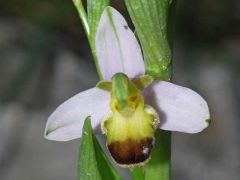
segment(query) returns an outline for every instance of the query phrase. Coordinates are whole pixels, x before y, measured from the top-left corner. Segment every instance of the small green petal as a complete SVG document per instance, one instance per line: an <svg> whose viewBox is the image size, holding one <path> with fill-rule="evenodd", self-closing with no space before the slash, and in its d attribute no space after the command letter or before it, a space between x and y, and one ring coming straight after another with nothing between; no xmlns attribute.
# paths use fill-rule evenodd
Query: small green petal
<svg viewBox="0 0 240 180"><path fill-rule="evenodd" d="M96 87L103 90L110 91L111 91L112 87L112 83L107 81L101 81L97 83Z"/></svg>
<svg viewBox="0 0 240 180"><path fill-rule="evenodd" d="M135 85L138 89L142 90L151 84L154 80L154 78L152 76L148 75L145 75L141 76L133 80L133 81Z"/></svg>

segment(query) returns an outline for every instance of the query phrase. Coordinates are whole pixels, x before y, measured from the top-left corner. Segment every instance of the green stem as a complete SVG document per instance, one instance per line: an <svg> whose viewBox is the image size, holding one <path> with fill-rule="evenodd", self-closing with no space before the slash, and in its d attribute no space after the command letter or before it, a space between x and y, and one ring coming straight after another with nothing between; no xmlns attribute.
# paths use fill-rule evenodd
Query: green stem
<svg viewBox="0 0 240 180"><path fill-rule="evenodd" d="M94 42L95 36L95 35L98 23L99 20L103 10L109 3L109 1L107 0L95 0L88 1L88 15L86 12L83 5L82 0L73 0L73 2L79 14L79 16L81 20L90 45L93 57L97 71L99 78L102 79L102 75L98 65L98 61L96 53L95 40Z"/></svg>
<svg viewBox="0 0 240 180"><path fill-rule="evenodd" d="M86 34L89 40L90 32L90 28L88 22L87 14L85 10L81 0L73 0L73 2L78 11L79 15L80 18L83 24L84 29Z"/></svg>

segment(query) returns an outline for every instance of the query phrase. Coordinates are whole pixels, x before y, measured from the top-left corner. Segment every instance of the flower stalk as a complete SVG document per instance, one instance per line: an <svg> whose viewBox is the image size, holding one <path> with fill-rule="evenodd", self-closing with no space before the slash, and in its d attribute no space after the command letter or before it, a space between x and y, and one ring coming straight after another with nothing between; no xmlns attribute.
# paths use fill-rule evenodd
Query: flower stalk
<svg viewBox="0 0 240 180"><path fill-rule="evenodd" d="M83 4L81 0L73 0L73 2L79 14L79 16L81 20L86 34L89 39L90 31L90 27L89 27L87 14L84 8Z"/></svg>
<svg viewBox="0 0 240 180"><path fill-rule="evenodd" d="M109 5L109 0L88 0L87 3L87 14L86 12L83 5L82 0L73 0L73 2L78 12L84 28L86 34L89 42L93 57L99 78L102 79L102 74L98 66L98 59L96 54L95 39L96 31L98 26L99 20L105 7Z"/></svg>

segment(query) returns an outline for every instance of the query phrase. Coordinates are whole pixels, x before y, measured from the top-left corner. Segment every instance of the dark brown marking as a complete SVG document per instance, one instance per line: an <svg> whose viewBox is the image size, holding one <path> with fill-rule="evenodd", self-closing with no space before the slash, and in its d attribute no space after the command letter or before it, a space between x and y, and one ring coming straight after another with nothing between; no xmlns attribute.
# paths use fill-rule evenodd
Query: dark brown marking
<svg viewBox="0 0 240 180"><path fill-rule="evenodd" d="M123 26L125 27L123 28L128 29L128 26L126 25Z"/></svg>
<svg viewBox="0 0 240 180"><path fill-rule="evenodd" d="M151 151L153 147L153 138L147 138L140 140L136 140L130 139L123 141L120 142L120 141L113 142L107 146L113 158L118 164L123 165L130 165L139 164L145 161L149 158Z"/></svg>
<svg viewBox="0 0 240 180"><path fill-rule="evenodd" d="M130 101L134 102L137 98L137 96L132 96L128 99L130 99Z"/></svg>

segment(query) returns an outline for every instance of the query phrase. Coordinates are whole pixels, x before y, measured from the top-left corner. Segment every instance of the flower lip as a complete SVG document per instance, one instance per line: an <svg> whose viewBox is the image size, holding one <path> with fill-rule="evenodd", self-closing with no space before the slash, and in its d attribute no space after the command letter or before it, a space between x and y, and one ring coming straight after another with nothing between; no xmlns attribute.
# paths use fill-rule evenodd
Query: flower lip
<svg viewBox="0 0 240 180"><path fill-rule="evenodd" d="M153 138L145 138L140 140L128 139L124 141L118 142L114 142L110 144L107 144L108 149L114 161L120 166L124 168L129 168L146 165L145 164L150 160L150 154L153 147L154 142Z"/></svg>
<svg viewBox="0 0 240 180"><path fill-rule="evenodd" d="M123 167L132 167L144 165L150 158L150 154L153 147L154 141L154 132L156 128L159 124L159 117L157 113L153 108L149 106L144 104L144 100L140 90L138 89L132 81L130 81L126 75L122 73L118 73L113 76L112 81L112 87L110 105L111 103L111 111L103 120L101 125L103 133L107 134L107 146L109 151L113 158L116 163ZM122 98L124 101L124 105L122 108L121 103Z"/></svg>
<svg viewBox="0 0 240 180"><path fill-rule="evenodd" d="M107 147L114 161L119 165L126 168L140 166L144 165L150 159L150 155L154 144L154 132L159 125L159 117L156 111L149 105L145 105L143 109L140 105L131 116L125 116L117 111L113 112L112 111L106 116L102 122L101 126L102 128L102 132L107 135Z"/></svg>

